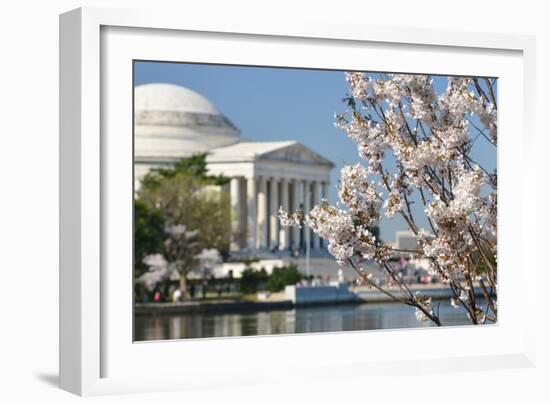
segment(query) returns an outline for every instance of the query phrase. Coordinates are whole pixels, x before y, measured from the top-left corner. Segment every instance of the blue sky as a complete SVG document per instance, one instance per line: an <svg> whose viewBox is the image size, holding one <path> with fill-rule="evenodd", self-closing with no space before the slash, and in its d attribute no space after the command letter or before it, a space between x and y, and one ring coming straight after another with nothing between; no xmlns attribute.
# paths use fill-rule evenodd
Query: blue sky
<svg viewBox="0 0 550 403"><path fill-rule="evenodd" d="M329 201L333 203L337 200L336 188L341 167L345 164L354 164L362 161L358 156L355 144L341 131L334 127L334 114L343 112L347 109L342 100L349 91L342 71L313 70L176 63L136 62L134 69L134 85L158 82L178 84L189 88L205 96L240 129L243 137L258 141L296 140L333 161L336 166L332 171ZM401 218L396 216L393 220L384 219L381 223L381 237L387 241L393 241L395 230L407 229ZM495 149L485 144L480 144L473 156L487 168L492 169L496 163ZM434 83L437 91L442 92L446 86L447 77L436 77ZM420 225L428 227L420 220Z"/></svg>

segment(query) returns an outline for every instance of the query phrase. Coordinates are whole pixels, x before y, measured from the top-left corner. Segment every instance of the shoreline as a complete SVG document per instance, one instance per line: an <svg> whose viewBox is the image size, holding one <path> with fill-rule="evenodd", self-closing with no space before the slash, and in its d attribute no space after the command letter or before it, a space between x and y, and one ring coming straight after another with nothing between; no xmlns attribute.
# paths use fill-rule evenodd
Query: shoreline
<svg viewBox="0 0 550 403"><path fill-rule="evenodd" d="M396 302L386 295L377 290L355 290L357 298L348 300L333 300L309 302L302 302L296 303L288 299L275 301L246 301L226 300L214 301L210 302L201 300L195 301L157 303L153 302L145 303L134 303L134 315L138 316L153 315L224 313L244 313L281 310L288 310L301 307L345 305L352 305L374 303L389 303ZM443 287L415 287L410 290L414 292L419 291L435 300L447 299L452 297L452 293L450 289ZM483 296L482 291L477 286L474 290L476 296ZM390 292L398 294L399 290L390 290Z"/></svg>
<svg viewBox="0 0 550 403"><path fill-rule="evenodd" d="M145 315L172 314L207 313L231 313L252 312L282 310L288 310L293 308L294 304L289 300L267 302L235 301L228 300L226 301L208 302L192 301L180 302L152 303L134 303L134 315L139 316Z"/></svg>

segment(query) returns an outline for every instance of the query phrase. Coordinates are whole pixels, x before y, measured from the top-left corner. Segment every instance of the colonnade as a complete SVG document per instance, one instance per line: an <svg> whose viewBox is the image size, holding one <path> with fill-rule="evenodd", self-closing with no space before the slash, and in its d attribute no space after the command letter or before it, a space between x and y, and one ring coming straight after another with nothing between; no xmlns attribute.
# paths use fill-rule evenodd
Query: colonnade
<svg viewBox="0 0 550 403"><path fill-rule="evenodd" d="M310 249L319 249L323 247L322 240L308 228L288 227L281 227L278 216L278 209L282 206L285 211L292 212L299 210L309 212L322 198L326 198L328 181L315 180L298 178L289 178L258 176L260 177L232 177L229 189L231 198L232 230L232 250L238 250L246 248L251 251L262 250L278 250L282 251L291 250L304 250L309 242Z"/></svg>

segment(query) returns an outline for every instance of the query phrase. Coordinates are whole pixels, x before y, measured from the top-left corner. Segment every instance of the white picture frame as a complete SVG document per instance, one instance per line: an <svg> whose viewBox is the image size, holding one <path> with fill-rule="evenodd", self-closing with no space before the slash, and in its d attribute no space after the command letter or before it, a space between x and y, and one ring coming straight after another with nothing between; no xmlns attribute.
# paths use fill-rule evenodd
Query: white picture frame
<svg viewBox="0 0 550 403"><path fill-rule="evenodd" d="M83 7L60 16L60 386L79 395L145 392L236 385L242 386L285 382L294 383L298 374L301 380L379 374L458 371L499 368L520 368L534 365L534 319L536 294L525 287L515 290L506 268L515 266L517 280L535 278L535 255L527 253L528 235L535 233L536 212L526 206L527 191L501 201L501 194L513 196L509 183L520 180L525 189L536 189L532 175L522 179L504 163L518 156L526 162L534 152L533 109L535 85L534 39L528 36L374 27L314 21L215 20L148 10L117 10ZM121 244L127 245L128 236L127 193L132 184L128 138L109 135L115 129L126 133L132 121L131 112L131 71L124 70L132 59L182 60L180 41L185 41L188 56L185 61L225 62L231 64L284 65L294 62L297 67L336 67L364 70L400 71L386 66L400 66L409 73L428 69L436 73L500 76L499 93L504 102L499 111L499 129L504 135L499 144L499 301L502 311L497 325L475 329L471 327L432 329L275 336L145 343L134 343L128 338L131 304L130 290L117 288L127 275L107 270L113 259L126 259L132 251L113 249L106 240L121 235ZM398 348L382 355L383 347L364 355L352 353L365 342L399 346L403 340L428 340L436 345L443 337L447 342L430 352ZM375 52L379 57L367 60L336 58L328 65L326 52ZM459 348L447 340L480 339L493 341L482 348ZM232 363L213 368L200 364L200 357L206 353ZM193 372L173 365L182 353L193 365ZM423 56L405 59L408 65L397 64L399 53ZM510 302L512 292L528 309L515 308ZM232 44L213 58L212 49L222 43ZM111 297L114 289L123 291L118 303ZM319 347L335 353L318 356ZM126 217L114 226L111 217ZM515 206L516 215L502 217ZM278 53L280 62L273 62ZM506 248L513 242L516 248Z"/></svg>

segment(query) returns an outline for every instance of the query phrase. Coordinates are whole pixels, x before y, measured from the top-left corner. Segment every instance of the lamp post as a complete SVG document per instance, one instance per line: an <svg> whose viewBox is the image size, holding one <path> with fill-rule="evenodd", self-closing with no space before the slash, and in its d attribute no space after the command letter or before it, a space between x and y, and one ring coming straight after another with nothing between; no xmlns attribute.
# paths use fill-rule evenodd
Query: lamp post
<svg viewBox="0 0 550 403"><path fill-rule="evenodd" d="M311 237L307 236L306 237L306 274L309 278L310 274L310 243L311 243L309 238ZM310 235L309 228L305 227L306 231L306 234Z"/></svg>
<svg viewBox="0 0 550 403"><path fill-rule="evenodd" d="M300 227L303 228L304 232L305 254L305 258L306 274L309 278L310 274L310 249L311 245L310 230L307 226L304 218L300 218Z"/></svg>

